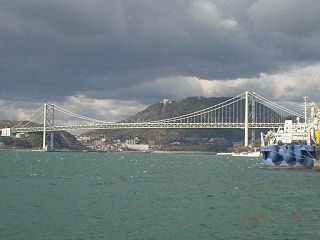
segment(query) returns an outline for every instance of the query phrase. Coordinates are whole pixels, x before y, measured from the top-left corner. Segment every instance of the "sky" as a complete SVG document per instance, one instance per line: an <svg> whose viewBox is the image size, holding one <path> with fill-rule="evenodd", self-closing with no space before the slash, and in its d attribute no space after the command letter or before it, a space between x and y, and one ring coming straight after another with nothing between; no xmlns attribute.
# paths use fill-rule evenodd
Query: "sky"
<svg viewBox="0 0 320 240"><path fill-rule="evenodd" d="M57 104L72 111L98 119L112 121L123 119L164 98L181 99L191 96L217 97L238 95L247 90L254 91L267 98L280 102L288 102L300 104L304 95L311 100L320 102L320 5L318 0L160 0L27 0L0 0L0 119L24 120L45 101Z"/></svg>

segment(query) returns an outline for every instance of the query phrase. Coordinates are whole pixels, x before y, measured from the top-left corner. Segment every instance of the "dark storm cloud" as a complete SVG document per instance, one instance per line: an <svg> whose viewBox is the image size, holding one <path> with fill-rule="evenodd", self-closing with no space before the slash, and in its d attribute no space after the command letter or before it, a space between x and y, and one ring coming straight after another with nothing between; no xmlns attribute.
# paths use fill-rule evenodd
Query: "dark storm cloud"
<svg viewBox="0 0 320 240"><path fill-rule="evenodd" d="M290 65L320 61L319 16L319 5L317 0L293 1L286 0L282 1L268 0L261 1L183 0L108 0L94 0L90 1L78 0L57 0L53 1L33 0L23 1L1 0L0 5L0 88L1 98L12 99L58 100L64 97L79 94L83 94L93 98L151 98L150 94L138 90L130 96L130 90L121 95L123 89L136 89L134 85L150 84L160 78L168 78L176 76L194 76L207 79L230 79L259 76L260 72L271 73ZM163 91L159 91L159 97L163 96Z"/></svg>
<svg viewBox="0 0 320 240"><path fill-rule="evenodd" d="M319 16L320 9L320 5L318 0L307 0L302 2L301 0L281 0L283 1L274 0L264 1L258 0L251 5L249 9L249 13L257 22L263 28L268 31L271 30L277 32L281 34L287 34L293 36L304 36L309 35L311 36L316 33L319 37L319 33L320 27L319 28L320 14Z"/></svg>

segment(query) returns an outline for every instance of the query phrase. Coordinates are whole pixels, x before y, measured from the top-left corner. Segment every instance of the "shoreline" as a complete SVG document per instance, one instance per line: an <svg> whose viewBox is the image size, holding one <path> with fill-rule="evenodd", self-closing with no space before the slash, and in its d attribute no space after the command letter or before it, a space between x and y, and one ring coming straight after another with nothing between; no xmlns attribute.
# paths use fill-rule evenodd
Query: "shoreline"
<svg viewBox="0 0 320 240"><path fill-rule="evenodd" d="M116 151L112 152L106 151L102 151L82 150L76 150L60 149L52 151L44 151L33 149L0 149L0 152L73 152L90 153L94 152L95 153L142 153L161 154L172 154L191 155L216 155L216 153L214 152L191 151L158 151L160 150L152 151L153 150L147 151Z"/></svg>

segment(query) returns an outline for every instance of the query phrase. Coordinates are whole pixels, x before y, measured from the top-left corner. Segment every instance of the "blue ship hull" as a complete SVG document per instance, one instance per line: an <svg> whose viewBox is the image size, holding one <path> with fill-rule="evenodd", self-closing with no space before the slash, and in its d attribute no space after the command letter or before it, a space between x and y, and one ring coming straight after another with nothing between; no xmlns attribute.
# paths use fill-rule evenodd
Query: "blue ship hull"
<svg viewBox="0 0 320 240"><path fill-rule="evenodd" d="M260 148L263 158L263 163L266 167L279 168L284 168L288 169L293 168L313 168L314 164L314 159L316 159L317 155L316 147L311 145L302 145L290 144L280 145L282 146L275 145L261 146Z"/></svg>

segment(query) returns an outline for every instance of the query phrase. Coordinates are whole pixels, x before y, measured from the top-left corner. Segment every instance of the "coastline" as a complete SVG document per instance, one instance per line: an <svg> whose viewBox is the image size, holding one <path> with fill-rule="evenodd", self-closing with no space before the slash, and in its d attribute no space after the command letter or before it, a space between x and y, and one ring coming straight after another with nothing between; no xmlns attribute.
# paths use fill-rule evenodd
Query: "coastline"
<svg viewBox="0 0 320 240"><path fill-rule="evenodd" d="M49 151L46 152L72 152L92 153L92 152L99 153L142 153L161 154L172 154L191 155L216 155L216 153L214 152L191 151L158 151L160 150L152 151L116 151L112 152L104 151L81 150L57 149L59 150ZM5 152L5 151L10 152L44 152L46 151L37 151L34 149L0 149L0 151Z"/></svg>

